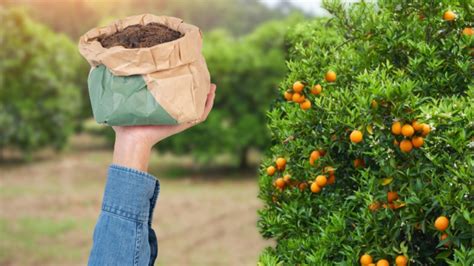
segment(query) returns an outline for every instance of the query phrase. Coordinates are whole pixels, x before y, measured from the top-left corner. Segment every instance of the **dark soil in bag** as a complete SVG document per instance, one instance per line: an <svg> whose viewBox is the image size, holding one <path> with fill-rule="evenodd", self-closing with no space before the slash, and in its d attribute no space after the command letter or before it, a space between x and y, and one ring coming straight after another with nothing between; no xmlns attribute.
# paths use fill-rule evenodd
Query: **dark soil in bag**
<svg viewBox="0 0 474 266"><path fill-rule="evenodd" d="M109 48L115 46L122 46L126 48L140 48L151 47L155 45L172 41L182 37L182 33L174 30L162 24L152 22L148 24L144 25L132 25L127 27L120 31L108 36L100 36L98 40L104 48Z"/></svg>

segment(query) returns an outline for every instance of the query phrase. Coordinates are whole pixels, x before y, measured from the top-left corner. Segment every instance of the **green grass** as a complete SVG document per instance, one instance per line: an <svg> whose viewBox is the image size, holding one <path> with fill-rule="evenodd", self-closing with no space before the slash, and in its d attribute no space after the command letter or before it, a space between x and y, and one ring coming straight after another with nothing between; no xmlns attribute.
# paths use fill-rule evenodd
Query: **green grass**
<svg viewBox="0 0 474 266"><path fill-rule="evenodd" d="M58 220L48 218L30 217L22 217L16 220L8 220L1 217L0 222L0 251L0 264L8 264L8 261L15 261L15 257L26 256L30 258L22 261L29 261L33 264L51 260L58 261L65 259L75 261L80 260L83 255L83 250L70 245L73 241L64 241L65 237L69 233L79 230L86 233L86 228L78 221L69 218ZM69 242L69 246L64 244Z"/></svg>

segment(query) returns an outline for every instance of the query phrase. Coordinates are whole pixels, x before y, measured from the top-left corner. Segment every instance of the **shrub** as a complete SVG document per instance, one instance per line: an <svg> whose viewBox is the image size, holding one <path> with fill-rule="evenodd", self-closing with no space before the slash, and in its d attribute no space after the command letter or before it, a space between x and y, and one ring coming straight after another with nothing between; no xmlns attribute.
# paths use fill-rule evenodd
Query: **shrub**
<svg viewBox="0 0 474 266"><path fill-rule="evenodd" d="M260 211L259 229L264 237L276 239L276 247L264 249L259 265L358 265L363 254L368 254L374 263L385 258L392 265L402 265L407 257L409 265L472 265L474 252L472 248L473 230L474 122L472 70L473 38L464 28L472 27L472 6L466 1L416 1L388 0L375 3L360 3L343 6L339 1L325 2L325 6L333 17L324 24L312 22L299 25L289 33L290 46L289 73L281 85L281 94L290 95L300 88L291 89L297 80L305 85L302 93L312 106L307 111L296 103L281 96L269 113L269 127L274 145L262 165L260 175L260 196L265 205ZM286 168L273 174L266 168L274 165L278 157L286 158ZM457 17L453 20L443 19L443 14L450 9ZM331 70L337 74L333 83L324 75ZM275 181L284 176L285 184L276 186ZM314 86L321 84L322 92L318 94ZM449 224L442 218L435 223L440 216L448 217ZM317 178L321 174L327 178Z"/></svg>
<svg viewBox="0 0 474 266"><path fill-rule="evenodd" d="M17 9L0 10L0 19L3 25L0 29L0 38L2 42L0 70L1 74L0 103L0 150L5 147L14 147L28 153L43 146L63 147L77 122L75 118L79 111L80 101L80 92L75 82L80 59L74 44L64 36L55 34L47 28L28 18L25 12Z"/></svg>

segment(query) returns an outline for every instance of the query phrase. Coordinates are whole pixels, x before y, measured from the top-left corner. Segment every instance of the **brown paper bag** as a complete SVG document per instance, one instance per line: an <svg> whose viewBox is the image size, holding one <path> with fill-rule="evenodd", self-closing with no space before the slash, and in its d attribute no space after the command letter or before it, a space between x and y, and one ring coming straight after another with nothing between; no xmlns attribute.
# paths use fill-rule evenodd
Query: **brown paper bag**
<svg viewBox="0 0 474 266"><path fill-rule="evenodd" d="M184 23L180 18L144 14L118 20L108 26L95 28L89 31L80 38L79 45L79 51L84 56L91 66L91 73L89 77L89 89L94 115L98 122L113 125L172 124L190 122L196 122L201 116L204 110L205 103L210 87L210 77L205 60L201 53L202 43L202 34L196 26ZM140 24L145 25L152 22L160 23L183 34L180 39L146 48L139 48L129 49L119 46L104 48L97 39L99 36L110 35L131 25ZM131 81L138 93L127 91L127 85Z"/></svg>

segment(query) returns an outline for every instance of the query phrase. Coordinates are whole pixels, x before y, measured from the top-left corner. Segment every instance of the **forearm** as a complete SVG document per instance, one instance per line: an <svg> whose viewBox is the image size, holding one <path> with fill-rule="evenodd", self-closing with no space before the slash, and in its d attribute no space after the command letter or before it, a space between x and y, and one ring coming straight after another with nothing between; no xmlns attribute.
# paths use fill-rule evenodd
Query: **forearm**
<svg viewBox="0 0 474 266"><path fill-rule="evenodd" d="M148 165L150 158L151 150L152 146L145 142L137 140L130 136L121 134L117 134L114 147L113 160L113 164L139 170L139 171L148 172Z"/></svg>

